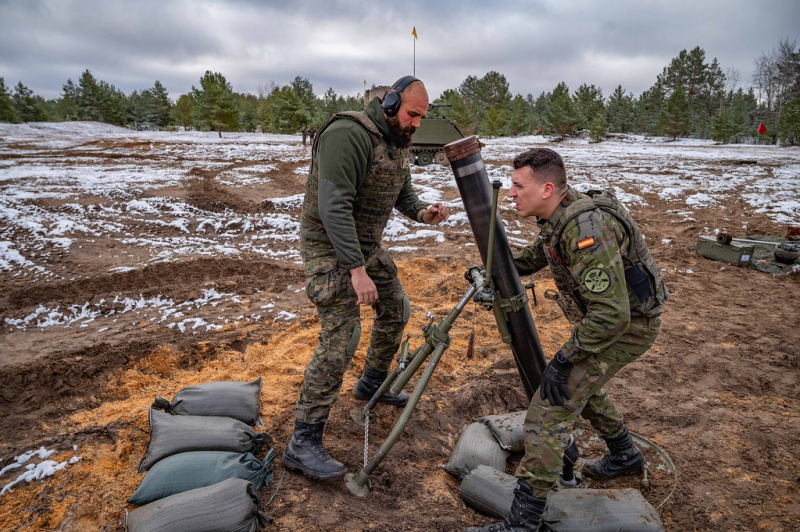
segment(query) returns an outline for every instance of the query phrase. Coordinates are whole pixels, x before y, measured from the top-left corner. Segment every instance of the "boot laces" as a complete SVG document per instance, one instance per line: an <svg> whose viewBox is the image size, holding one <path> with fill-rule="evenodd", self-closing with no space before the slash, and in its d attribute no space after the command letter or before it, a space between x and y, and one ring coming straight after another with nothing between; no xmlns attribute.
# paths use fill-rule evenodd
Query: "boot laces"
<svg viewBox="0 0 800 532"><path fill-rule="evenodd" d="M320 455L324 457L329 457L329 454L323 445L321 441L315 441L311 440L313 441L309 441L310 447Z"/></svg>
<svg viewBox="0 0 800 532"><path fill-rule="evenodd" d="M311 440L309 443L312 450L317 454L321 461L335 461L324 446L321 441L315 441Z"/></svg>

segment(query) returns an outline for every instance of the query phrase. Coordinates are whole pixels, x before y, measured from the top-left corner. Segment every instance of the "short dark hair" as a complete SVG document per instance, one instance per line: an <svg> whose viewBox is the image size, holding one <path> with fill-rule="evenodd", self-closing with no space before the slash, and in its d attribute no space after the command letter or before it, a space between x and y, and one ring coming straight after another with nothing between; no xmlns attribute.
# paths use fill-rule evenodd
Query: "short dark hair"
<svg viewBox="0 0 800 532"><path fill-rule="evenodd" d="M566 188L567 180L565 167L561 156L553 150L546 148L535 148L524 152L515 157L513 161L513 167L515 170L526 166L530 168L533 174L534 179L540 180L540 176L549 178L556 186L557 190L563 190Z"/></svg>

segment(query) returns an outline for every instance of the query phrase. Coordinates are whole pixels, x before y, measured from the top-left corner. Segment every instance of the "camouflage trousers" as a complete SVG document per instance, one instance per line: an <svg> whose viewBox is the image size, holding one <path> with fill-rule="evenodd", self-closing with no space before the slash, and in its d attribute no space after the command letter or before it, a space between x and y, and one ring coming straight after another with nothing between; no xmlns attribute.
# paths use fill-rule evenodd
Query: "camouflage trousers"
<svg viewBox="0 0 800 532"><path fill-rule="evenodd" d="M591 356L573 365L568 380L570 399L560 406L556 406L541 398L539 391L535 393L527 412L524 427L525 454L515 475L527 481L533 488L534 496L544 498L557 480L561 471L564 452L578 416L588 420L601 438L613 438L621 434L623 426L622 416L617 410L603 387L611 378L627 364L639 358L653 344L660 328L660 317L648 318L639 316L633 318L627 331L619 340L603 353Z"/></svg>
<svg viewBox="0 0 800 532"><path fill-rule="evenodd" d="M320 323L319 342L305 371L299 399L296 406L296 419L306 423L317 423L327 420L331 407L337 399L342 385L343 376L349 365L359 343L361 334L361 316L356 293L353 287L349 270L343 268L334 255L315 256L311 253L302 253L306 264L306 294L317 309ZM393 357L399 348L404 328L410 316L410 305L397 274L397 269L389 252L379 246L367 259L365 266L367 273L376 286L379 300L372 305L375 313L367 355L367 365L379 371L388 371Z"/></svg>

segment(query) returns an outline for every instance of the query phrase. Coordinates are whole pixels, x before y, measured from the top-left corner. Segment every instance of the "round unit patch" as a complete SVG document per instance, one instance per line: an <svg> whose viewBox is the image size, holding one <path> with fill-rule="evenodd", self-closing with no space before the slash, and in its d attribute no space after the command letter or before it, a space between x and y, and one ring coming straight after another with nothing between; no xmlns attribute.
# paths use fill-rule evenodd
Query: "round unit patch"
<svg viewBox="0 0 800 532"><path fill-rule="evenodd" d="M608 273L604 270L597 268L592 268L584 275L583 280L584 284L589 291L593 293L601 293L607 290L610 285L610 279Z"/></svg>

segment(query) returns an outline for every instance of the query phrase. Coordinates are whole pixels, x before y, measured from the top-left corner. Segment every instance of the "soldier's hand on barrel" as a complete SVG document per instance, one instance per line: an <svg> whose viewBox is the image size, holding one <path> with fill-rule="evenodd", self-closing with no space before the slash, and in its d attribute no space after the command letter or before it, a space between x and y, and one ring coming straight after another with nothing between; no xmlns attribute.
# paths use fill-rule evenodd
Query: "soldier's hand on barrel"
<svg viewBox="0 0 800 532"><path fill-rule="evenodd" d="M547 366L543 374L540 390L540 394L541 398L548 401L551 405L560 406L570 398L567 383L572 366L563 356L559 351L553 358Z"/></svg>
<svg viewBox="0 0 800 532"><path fill-rule="evenodd" d="M351 274L352 283L358 298L357 303L358 305L366 304L370 305L374 303L378 300L378 294L374 283L367 274L364 265L350 270Z"/></svg>
<svg viewBox="0 0 800 532"><path fill-rule="evenodd" d="M448 207L439 202L438 202L428 208L423 217L424 222L428 224L437 224L446 220L450 215L450 211Z"/></svg>

